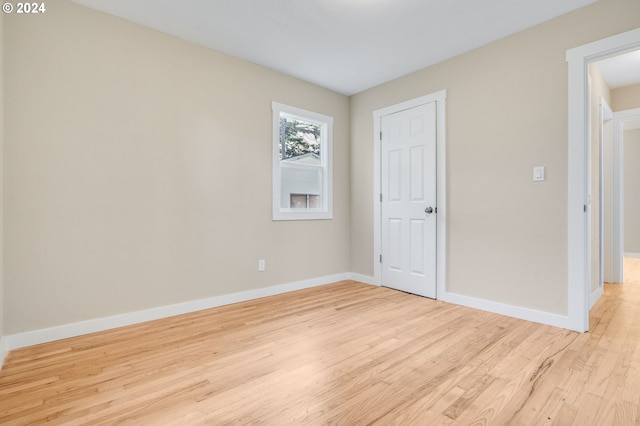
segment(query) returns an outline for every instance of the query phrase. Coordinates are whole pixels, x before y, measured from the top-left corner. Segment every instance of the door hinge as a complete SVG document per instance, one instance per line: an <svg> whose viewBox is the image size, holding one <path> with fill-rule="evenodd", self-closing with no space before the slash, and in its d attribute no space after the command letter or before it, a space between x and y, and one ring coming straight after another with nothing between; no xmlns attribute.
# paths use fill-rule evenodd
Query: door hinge
<svg viewBox="0 0 640 426"><path fill-rule="evenodd" d="M383 136L382 131L380 131L379 136L380 142L382 140Z"/></svg>
<svg viewBox="0 0 640 426"><path fill-rule="evenodd" d="M585 205L587 204L583 205L583 212L586 213L587 211L587 205Z"/></svg>
<svg viewBox="0 0 640 426"><path fill-rule="evenodd" d="M382 263L382 256L380 253L379 258L379 262Z"/></svg>
<svg viewBox="0 0 640 426"><path fill-rule="evenodd" d="M381 192L380 194L380 197L379 198L381 203L383 200L383 196Z"/></svg>

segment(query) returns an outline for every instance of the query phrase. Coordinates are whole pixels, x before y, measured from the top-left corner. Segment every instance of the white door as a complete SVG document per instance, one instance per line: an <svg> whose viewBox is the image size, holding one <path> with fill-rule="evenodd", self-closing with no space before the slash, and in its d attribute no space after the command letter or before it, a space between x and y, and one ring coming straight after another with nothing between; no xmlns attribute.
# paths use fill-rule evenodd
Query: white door
<svg viewBox="0 0 640 426"><path fill-rule="evenodd" d="M436 102L426 104L381 117L381 227L381 285L436 299L436 220L437 216L436 195Z"/></svg>

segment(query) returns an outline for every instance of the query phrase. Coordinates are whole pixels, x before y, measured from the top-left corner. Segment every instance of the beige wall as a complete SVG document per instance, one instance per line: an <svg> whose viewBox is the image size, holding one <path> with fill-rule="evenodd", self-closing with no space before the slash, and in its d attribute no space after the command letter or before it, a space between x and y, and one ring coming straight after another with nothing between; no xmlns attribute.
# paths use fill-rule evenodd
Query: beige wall
<svg viewBox="0 0 640 426"><path fill-rule="evenodd" d="M600 109L601 99L605 100L608 106L611 104L611 92L596 62L589 65L590 109L590 137L591 145L590 149L591 159L591 206L591 288L592 292L600 287L600 144L601 124Z"/></svg>
<svg viewBox="0 0 640 426"><path fill-rule="evenodd" d="M640 26L640 2L633 0L602 0L592 5L436 65L353 96L351 103L352 125L352 155L351 252L352 272L373 274L373 197L373 133L372 112L377 109L443 89L447 90L447 246L447 291L497 302L559 314L567 314L567 110L567 77L566 50ZM546 182L532 182L532 168L537 165L546 166Z"/></svg>
<svg viewBox="0 0 640 426"><path fill-rule="evenodd" d="M612 104L611 106L613 111L622 111L630 109L639 108L640 106L640 84L636 84L638 85L628 86L612 90Z"/></svg>
<svg viewBox="0 0 640 426"><path fill-rule="evenodd" d="M46 14L27 18L13 14L5 16L5 202L5 333L15 333L349 271L349 101L347 97L67 1L48 2ZM273 100L334 117L334 219L321 221L271 222L271 104ZM266 259L266 272L257 272L258 258Z"/></svg>
<svg viewBox="0 0 640 426"><path fill-rule="evenodd" d="M629 253L640 254L640 212L640 178L640 169L637 164L640 164L640 129L624 131L624 239L624 252Z"/></svg>

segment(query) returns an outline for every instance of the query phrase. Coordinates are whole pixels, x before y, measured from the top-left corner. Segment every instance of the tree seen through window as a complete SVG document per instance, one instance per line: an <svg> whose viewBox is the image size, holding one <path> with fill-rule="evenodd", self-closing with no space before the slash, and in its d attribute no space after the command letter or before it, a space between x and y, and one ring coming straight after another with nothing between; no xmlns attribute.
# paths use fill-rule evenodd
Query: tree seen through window
<svg viewBox="0 0 640 426"><path fill-rule="evenodd" d="M285 160L311 153L319 157L320 155L320 148L321 130L319 125L294 118L287 117L280 115L280 160Z"/></svg>

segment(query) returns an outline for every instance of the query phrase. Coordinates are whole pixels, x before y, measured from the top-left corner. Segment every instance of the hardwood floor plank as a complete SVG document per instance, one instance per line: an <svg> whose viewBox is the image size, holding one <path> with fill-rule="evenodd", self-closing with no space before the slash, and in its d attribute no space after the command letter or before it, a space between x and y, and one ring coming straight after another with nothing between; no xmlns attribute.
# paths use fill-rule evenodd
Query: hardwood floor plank
<svg viewBox="0 0 640 426"><path fill-rule="evenodd" d="M578 414L579 410L578 408L568 403L564 403L555 418L552 418L552 426L562 426L571 425Z"/></svg>

